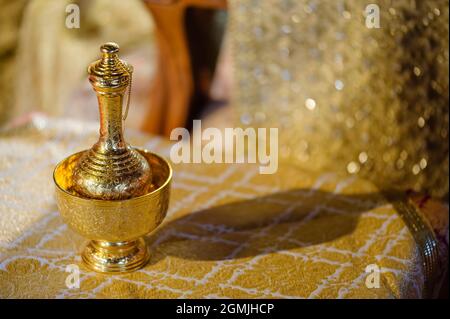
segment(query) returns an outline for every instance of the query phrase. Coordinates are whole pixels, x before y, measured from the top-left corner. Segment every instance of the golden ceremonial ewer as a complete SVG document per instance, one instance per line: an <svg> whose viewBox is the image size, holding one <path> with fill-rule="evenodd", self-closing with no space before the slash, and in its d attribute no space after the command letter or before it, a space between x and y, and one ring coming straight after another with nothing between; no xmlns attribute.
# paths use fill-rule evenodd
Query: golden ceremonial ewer
<svg viewBox="0 0 450 319"><path fill-rule="evenodd" d="M125 117L122 113L122 103L126 89L131 87L132 67L118 58L119 46L114 43L107 43L101 46L102 58L88 66L89 80L97 94L100 114L100 138L90 149L71 155L59 163L54 170L53 176L56 187L56 199L59 210L65 222L74 230L90 240L82 254L82 259L89 268L99 272L112 273L133 271L145 265L150 258L143 236L154 230L163 220L167 212L172 172L170 165L165 159L148 151L133 148L124 141L122 125L128 111L129 91Z"/></svg>

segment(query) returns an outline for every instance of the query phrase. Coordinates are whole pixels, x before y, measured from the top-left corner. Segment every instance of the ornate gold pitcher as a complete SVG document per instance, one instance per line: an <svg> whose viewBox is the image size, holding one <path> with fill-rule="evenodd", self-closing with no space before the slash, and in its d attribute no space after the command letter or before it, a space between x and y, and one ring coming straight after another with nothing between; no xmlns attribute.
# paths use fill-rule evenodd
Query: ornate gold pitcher
<svg viewBox="0 0 450 319"><path fill-rule="evenodd" d="M131 86L132 67L118 58L119 46L114 43L107 43L101 46L102 58L88 67L89 79L98 97L100 116L100 138L90 149L69 156L57 165L53 175L56 186L56 198L59 210L63 218L68 225L83 236L91 240L82 253L82 259L89 268L101 272L129 272L144 266L149 256L143 236L155 229L162 222L168 207L172 171L168 162L159 156L148 151L134 148L126 143L123 136L123 121L128 111L128 101L125 116L122 115L122 104L125 91Z"/></svg>

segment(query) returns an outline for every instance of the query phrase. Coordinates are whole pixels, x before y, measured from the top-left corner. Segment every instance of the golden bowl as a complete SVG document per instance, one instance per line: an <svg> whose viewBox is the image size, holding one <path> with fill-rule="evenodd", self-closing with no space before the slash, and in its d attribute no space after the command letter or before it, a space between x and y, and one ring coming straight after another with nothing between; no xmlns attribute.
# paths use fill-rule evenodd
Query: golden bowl
<svg viewBox="0 0 450 319"><path fill-rule="evenodd" d="M82 197L73 191L73 170L78 160L86 151L79 152L68 157L59 163L54 170L53 177L56 187L56 199L59 210L64 220L74 231L91 240L82 253L82 259L87 266L95 271L108 273L127 272L133 271L142 267L148 262L149 254L143 236L151 232L162 222L168 209L172 171L169 163L161 157L145 150L136 150L145 157L151 166L153 173L152 182L153 186L150 192L144 195L124 200L101 200Z"/></svg>

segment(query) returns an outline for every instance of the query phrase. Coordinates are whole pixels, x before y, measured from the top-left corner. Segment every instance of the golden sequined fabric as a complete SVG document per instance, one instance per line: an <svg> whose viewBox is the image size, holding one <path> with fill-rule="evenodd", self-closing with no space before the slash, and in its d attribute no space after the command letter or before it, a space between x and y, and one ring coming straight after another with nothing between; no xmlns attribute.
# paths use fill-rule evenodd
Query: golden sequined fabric
<svg viewBox="0 0 450 319"><path fill-rule="evenodd" d="M369 178L382 188L396 188L426 191L438 196L448 195L449 175L448 123L449 13L448 0L419 1L415 0L377 0L373 1L351 0L274 0L262 1L230 0L229 38L232 46L235 76L233 105L237 107L240 124L257 127L278 127L280 136L280 155L285 161L318 171L336 171L362 175ZM380 28L373 27L374 4L379 10Z"/></svg>
<svg viewBox="0 0 450 319"><path fill-rule="evenodd" d="M344 177L331 173L315 174L284 164L275 175L259 175L257 166L245 164L174 165L173 191L168 216L160 227L146 239L151 251L151 262L143 269L127 275L100 275L82 267L78 253L86 242L61 221L55 204L52 171L58 160L76 151L88 148L96 138L98 127L68 120L51 120L34 116L31 126L1 133L0 140L0 298L212 298L221 297L246 298L423 298L426 279L421 250L395 207L384 198L373 184L354 176ZM126 135L132 144L169 156L170 145L163 140L131 132ZM80 288L70 288L66 286L68 265L80 265ZM369 289L366 285L369 264L380 268L380 287Z"/></svg>

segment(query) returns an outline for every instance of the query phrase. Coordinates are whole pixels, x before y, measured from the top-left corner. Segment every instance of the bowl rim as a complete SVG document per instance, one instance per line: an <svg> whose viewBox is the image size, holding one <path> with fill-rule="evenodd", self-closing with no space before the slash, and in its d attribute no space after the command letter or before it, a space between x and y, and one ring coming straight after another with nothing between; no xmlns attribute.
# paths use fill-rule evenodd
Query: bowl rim
<svg viewBox="0 0 450 319"><path fill-rule="evenodd" d="M60 166L64 162L71 157L89 151L88 149L84 150L71 154L58 162L53 171L53 180L58 190L71 197L81 200L98 202L107 203L105 202L114 203L119 203L128 202L141 199L145 197L150 196L159 192L169 184L172 180L173 170L169 162L163 157L146 149L132 147L136 150L141 153L149 154L156 157L163 163L168 167L168 175L165 181L161 185L161 186L150 192L143 195L126 199L118 200L106 200L87 198L75 195L62 188L57 182L55 177L56 171Z"/></svg>

